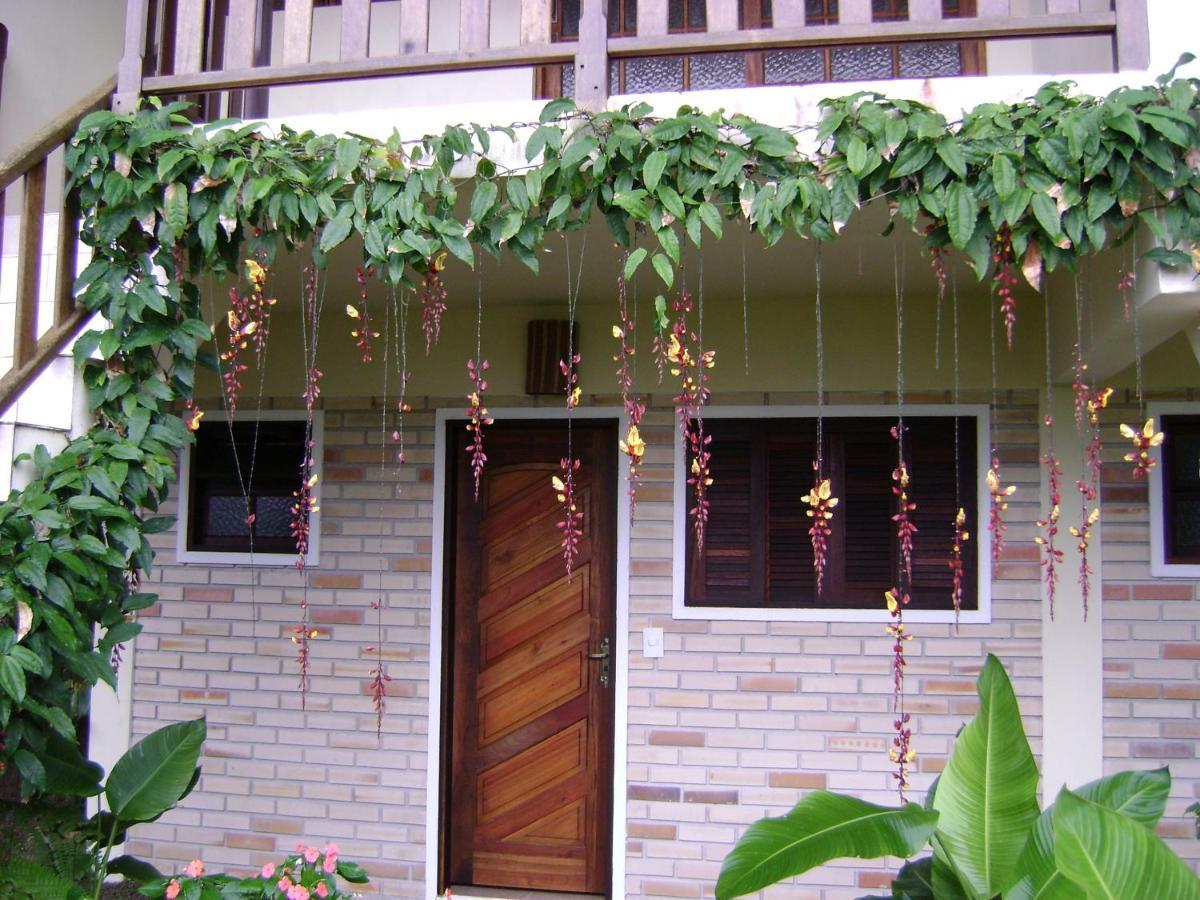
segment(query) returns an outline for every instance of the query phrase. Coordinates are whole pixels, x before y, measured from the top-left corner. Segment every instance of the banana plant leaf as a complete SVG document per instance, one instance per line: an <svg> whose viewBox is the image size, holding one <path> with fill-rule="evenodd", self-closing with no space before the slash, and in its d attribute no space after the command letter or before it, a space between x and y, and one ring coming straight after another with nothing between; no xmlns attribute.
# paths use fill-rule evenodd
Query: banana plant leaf
<svg viewBox="0 0 1200 900"><path fill-rule="evenodd" d="M1019 708L1009 679L1000 661L990 653L977 682L980 711L962 730L939 781L933 807L940 813L934 845L935 855L956 873L963 889L969 897L990 898L1004 892L1021 877L1018 861L1031 828L1040 813L1036 795L1038 772L1022 724Z"/></svg>
<svg viewBox="0 0 1200 900"><path fill-rule="evenodd" d="M1123 815L1152 830L1165 810L1171 782L1169 770L1165 767L1156 770L1123 772L1087 783L1074 792L1078 796ZM1020 865L1025 875L1005 897L1014 900L1082 900L1086 895L1084 891L1059 871L1055 861L1053 820L1054 808L1052 804L1038 819L1021 856Z"/></svg>
<svg viewBox="0 0 1200 900"><path fill-rule="evenodd" d="M110 811L122 823L144 822L153 820L180 800L193 782L198 760L206 733L205 719L197 719L164 727L143 738L116 762L107 781L105 793Z"/></svg>
<svg viewBox="0 0 1200 900"><path fill-rule="evenodd" d="M1055 841L1054 851L1057 868L1091 897L1114 898L1137 897L1173 898L1177 900L1200 900L1200 879L1154 832L1130 818L1085 799L1064 788L1057 797L1053 817Z"/></svg>
<svg viewBox="0 0 1200 900"><path fill-rule="evenodd" d="M803 798L786 816L762 819L751 825L724 861L716 886L716 900L739 897L842 857L873 859L887 855L908 857L925 845L937 824L938 815L911 802L900 809L879 806L851 797L824 791L814 791Z"/></svg>

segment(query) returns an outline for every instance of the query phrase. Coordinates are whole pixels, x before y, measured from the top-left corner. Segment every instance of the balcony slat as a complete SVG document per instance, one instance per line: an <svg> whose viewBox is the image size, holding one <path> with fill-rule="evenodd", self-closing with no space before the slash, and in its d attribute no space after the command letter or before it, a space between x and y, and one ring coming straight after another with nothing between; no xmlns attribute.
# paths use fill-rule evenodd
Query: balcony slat
<svg viewBox="0 0 1200 900"><path fill-rule="evenodd" d="M370 0L343 0L341 7L342 20L341 27L340 58L344 60L354 60L367 58L369 48L370 14Z"/></svg>
<svg viewBox="0 0 1200 900"><path fill-rule="evenodd" d="M176 22L174 70L178 74L200 73L202 66L204 35L204 15L206 7L204 0L178 0Z"/></svg>
<svg viewBox="0 0 1200 900"><path fill-rule="evenodd" d="M666 35L668 31L668 0L641 0L638 6L637 19L637 33L639 37L656 37Z"/></svg>
<svg viewBox="0 0 1200 900"><path fill-rule="evenodd" d="M550 43L551 35L550 5L542 0L521 0L521 28L520 41L522 45Z"/></svg>
<svg viewBox="0 0 1200 900"><path fill-rule="evenodd" d="M1115 62L1118 71L1147 69L1150 64L1150 49L1146 0L1115 0L1116 29L1115 44Z"/></svg>
<svg viewBox="0 0 1200 900"><path fill-rule="evenodd" d="M800 27L806 25L805 5L803 0L775 0L773 7L773 27Z"/></svg>
<svg viewBox="0 0 1200 900"><path fill-rule="evenodd" d="M977 13L980 18L1007 18L1011 15L1010 0L978 0L977 7Z"/></svg>
<svg viewBox="0 0 1200 900"><path fill-rule="evenodd" d="M16 316L14 332L14 360L17 367L32 359L37 339L37 310L39 295L47 165L44 158L28 170L23 183L24 198L18 245Z"/></svg>
<svg viewBox="0 0 1200 900"><path fill-rule="evenodd" d="M419 54L426 53L428 48L429 12L429 0L402 0L400 15L400 49L402 54Z"/></svg>
<svg viewBox="0 0 1200 900"><path fill-rule="evenodd" d="M490 0L461 0L460 8L459 43L460 50L465 52L481 50L489 47L490 15Z"/></svg>
<svg viewBox="0 0 1200 900"><path fill-rule="evenodd" d="M706 0L706 8L707 30L711 32L721 32L734 31L738 29L738 0Z"/></svg>
<svg viewBox="0 0 1200 900"><path fill-rule="evenodd" d="M838 23L846 25L859 25L872 23L871 4L870 0L841 0Z"/></svg>
<svg viewBox="0 0 1200 900"><path fill-rule="evenodd" d="M1047 14L1067 14L1080 12L1080 0L1047 0Z"/></svg>
<svg viewBox="0 0 1200 900"><path fill-rule="evenodd" d="M225 44L224 67L228 69L238 69L251 67L254 63L254 56L258 0L229 0L229 13Z"/></svg>
<svg viewBox="0 0 1200 900"><path fill-rule="evenodd" d="M125 14L124 47L117 73L117 95L114 105L118 112L132 110L136 105L140 92L143 69L143 58L148 20L148 0L128 0Z"/></svg>
<svg viewBox="0 0 1200 900"><path fill-rule="evenodd" d="M284 19L283 65L290 65L308 63L311 53L311 47L313 0L286 0Z"/></svg>
<svg viewBox="0 0 1200 900"><path fill-rule="evenodd" d="M66 199L60 215L57 256L56 254L57 270L55 289L55 323L60 324L70 319L76 308L74 286L77 264L80 227L80 214L77 194L68 192L64 191Z"/></svg>
<svg viewBox="0 0 1200 900"><path fill-rule="evenodd" d="M909 20L917 22L938 20L942 18L942 5L941 0L909 0L908 6L909 10Z"/></svg>

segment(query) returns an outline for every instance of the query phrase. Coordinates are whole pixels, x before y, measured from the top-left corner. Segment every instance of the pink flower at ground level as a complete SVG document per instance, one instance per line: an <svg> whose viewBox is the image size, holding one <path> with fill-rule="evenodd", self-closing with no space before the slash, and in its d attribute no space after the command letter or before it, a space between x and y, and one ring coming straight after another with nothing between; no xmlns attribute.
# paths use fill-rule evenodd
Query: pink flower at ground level
<svg viewBox="0 0 1200 900"><path fill-rule="evenodd" d="M307 888L297 884L292 886L287 893L288 900L310 900L310 893Z"/></svg>
<svg viewBox="0 0 1200 900"><path fill-rule="evenodd" d="M204 865L202 861L198 859L193 859L185 869L185 874L192 878L198 878L202 876L204 872Z"/></svg>
<svg viewBox="0 0 1200 900"><path fill-rule="evenodd" d="M290 879L286 874L277 882L277 889L283 893L287 893L293 885Z"/></svg>
<svg viewBox="0 0 1200 900"><path fill-rule="evenodd" d="M168 884L165 893L166 900L175 900L181 889L180 883L176 879L172 879Z"/></svg>
<svg viewBox="0 0 1200 900"><path fill-rule="evenodd" d="M329 890L324 881L322 881L317 883L315 891L318 897L325 898L329 896Z"/></svg>
<svg viewBox="0 0 1200 900"><path fill-rule="evenodd" d="M268 879L274 876L275 870L275 865L272 863L266 863L262 868L261 875L264 879Z"/></svg>
<svg viewBox="0 0 1200 900"><path fill-rule="evenodd" d="M303 852L305 860L310 864L315 863L319 857L320 853L316 847L306 847Z"/></svg>
<svg viewBox="0 0 1200 900"><path fill-rule="evenodd" d="M326 874L335 874L337 867L337 857L336 853L330 853L325 856L322 867Z"/></svg>
<svg viewBox="0 0 1200 900"><path fill-rule="evenodd" d="M327 842L323 850L326 855L331 855L335 857L340 853L339 849L337 845L331 842Z"/></svg>

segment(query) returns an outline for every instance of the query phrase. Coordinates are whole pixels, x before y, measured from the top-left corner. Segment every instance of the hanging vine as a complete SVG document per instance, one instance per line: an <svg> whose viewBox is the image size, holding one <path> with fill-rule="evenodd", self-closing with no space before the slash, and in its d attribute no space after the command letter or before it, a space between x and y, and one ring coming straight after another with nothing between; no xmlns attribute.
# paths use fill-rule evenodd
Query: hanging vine
<svg viewBox="0 0 1200 900"><path fill-rule="evenodd" d="M213 340L189 273L229 274L249 257L266 266L280 247L312 253L317 266L354 234L382 280L421 292L441 280L435 265L443 252L472 265L475 246L512 255L536 272L546 235L576 228L593 215L603 215L622 244L640 227L655 249L643 256L669 290L681 239L721 238L726 218L743 219L772 246L792 232L830 239L870 200L886 197L895 214L913 226L933 224L926 244L956 249L985 278L991 265L992 237L1003 222L1011 228L1014 258L1024 267L1035 243L1045 269L1069 268L1144 224L1161 243L1145 257L1172 265L1190 264L1190 247L1200 239L1200 176L1187 155L1199 144L1197 82L1168 74L1147 88L1120 88L1103 98L1072 95L1063 84L1050 84L1018 104L983 104L955 123L923 104L865 93L827 101L817 126L787 129L684 107L675 116L654 119L646 103L593 115L575 110L569 100L552 101L523 133L527 165L510 169L488 158L491 135L518 136L510 126L453 126L415 141L322 135L282 128L269 136L255 126L197 127L183 115L183 104L151 105L133 114L90 114L67 146L66 163L84 218L81 234L94 256L75 284L80 304L103 315L103 323L78 341L75 352L99 424L58 455L37 454L30 484L0 505L0 555L7 574L0 616L10 616L20 601L35 611L33 627L22 642L40 661L20 667L26 689L6 691L10 709L3 761L27 760L50 730L73 735L67 711L79 686L114 678L108 660L113 632L128 640L139 626L123 616L154 598L129 586L125 572L148 567L154 556L145 535L171 523L154 514L172 476L172 455L190 439L180 414L194 390L196 366L216 363L202 345ZM76 621L62 623L51 595L91 597ZM476 186L469 222L456 205L464 181ZM86 474L133 462L119 484ZM53 541L88 563L78 567L44 551ZM79 508L79 496L96 496L121 510ZM45 780L29 763L21 774L35 788ZM478 190L505 177L508 191ZM33 539L32 512L46 530Z"/></svg>
<svg viewBox="0 0 1200 900"><path fill-rule="evenodd" d="M619 441L619 446L627 461L627 477L630 519L635 515L638 489L641 477L641 466L645 451L645 444L639 430L646 408L634 388L636 372L636 317L627 304L627 290L626 277L623 271L617 278L618 300L618 323L612 327L613 338L618 341L618 349L612 358L617 364L616 372L622 400L622 404L628 423L625 437ZM625 266L630 264L627 256Z"/></svg>

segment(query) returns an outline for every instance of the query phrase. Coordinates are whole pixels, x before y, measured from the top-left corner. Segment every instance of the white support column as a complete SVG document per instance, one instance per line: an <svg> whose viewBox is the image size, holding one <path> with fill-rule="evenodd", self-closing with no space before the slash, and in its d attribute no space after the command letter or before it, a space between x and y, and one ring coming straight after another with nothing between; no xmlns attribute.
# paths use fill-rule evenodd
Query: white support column
<svg viewBox="0 0 1200 900"><path fill-rule="evenodd" d="M1078 583L1079 556L1068 527L1079 524L1080 500L1076 485L1084 471L1083 450L1085 441L1076 433L1072 391L1069 385L1057 385L1054 394L1054 445L1062 467L1062 512L1056 546L1065 551L1056 593L1055 618L1051 621L1043 587L1042 646L1043 674L1043 719L1042 790L1043 807L1052 802L1063 784L1073 788L1103 775L1103 643L1102 620L1102 549L1099 522L1093 529L1088 551L1091 575L1089 613L1084 621L1081 589ZM1049 446L1049 430L1043 427L1041 437L1043 454ZM1048 490L1043 482L1041 509L1049 510ZM1043 415L1047 408L1043 397Z"/></svg>

